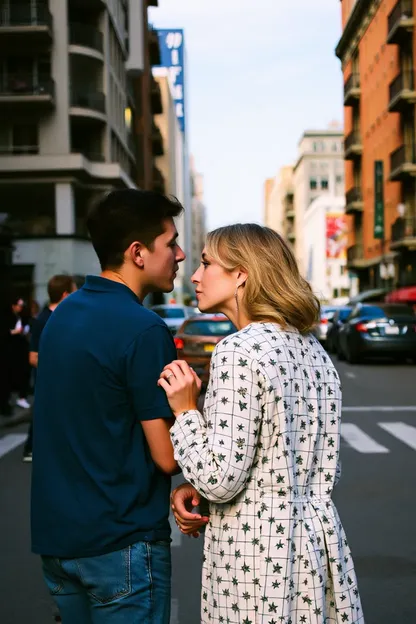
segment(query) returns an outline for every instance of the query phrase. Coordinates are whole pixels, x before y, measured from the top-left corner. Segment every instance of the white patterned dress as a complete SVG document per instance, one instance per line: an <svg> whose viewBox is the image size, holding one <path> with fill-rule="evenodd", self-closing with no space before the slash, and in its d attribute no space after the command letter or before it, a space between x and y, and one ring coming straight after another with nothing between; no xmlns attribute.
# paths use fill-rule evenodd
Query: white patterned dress
<svg viewBox="0 0 416 624"><path fill-rule="evenodd" d="M337 476L340 444L341 392L338 374L320 344L311 336L303 337L295 330L284 331L275 323L253 323L219 343L214 352L203 415L197 411L184 412L170 430L176 458L183 470L184 477L210 502L210 522L206 528L202 588L201 619L202 624L364 624L354 567L345 534L331 496Z"/></svg>

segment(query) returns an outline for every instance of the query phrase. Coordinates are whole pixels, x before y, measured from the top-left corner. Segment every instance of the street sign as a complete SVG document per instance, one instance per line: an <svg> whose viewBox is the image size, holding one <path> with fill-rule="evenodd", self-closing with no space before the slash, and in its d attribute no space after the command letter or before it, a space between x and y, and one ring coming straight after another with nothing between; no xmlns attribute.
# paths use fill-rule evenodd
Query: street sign
<svg viewBox="0 0 416 624"><path fill-rule="evenodd" d="M375 200L374 215L374 239L384 239L384 188L383 161L374 161L374 196Z"/></svg>
<svg viewBox="0 0 416 624"><path fill-rule="evenodd" d="M181 29L159 29L158 33L161 55L161 66L168 69L170 79L172 87L176 113L181 130L185 133L186 123L185 96L185 61L184 38L184 31Z"/></svg>

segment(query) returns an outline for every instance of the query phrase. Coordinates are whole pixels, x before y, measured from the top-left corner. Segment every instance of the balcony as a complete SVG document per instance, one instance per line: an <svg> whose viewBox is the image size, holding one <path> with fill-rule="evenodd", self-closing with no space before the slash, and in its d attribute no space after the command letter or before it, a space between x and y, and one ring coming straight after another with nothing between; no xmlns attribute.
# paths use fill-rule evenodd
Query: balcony
<svg viewBox="0 0 416 624"><path fill-rule="evenodd" d="M296 239L295 227L293 226L289 226L287 230L287 239L291 242L293 243Z"/></svg>
<svg viewBox="0 0 416 624"><path fill-rule="evenodd" d="M346 214L361 213L364 207L362 194L361 189L357 187L354 187L347 191L346 196Z"/></svg>
<svg viewBox="0 0 416 624"><path fill-rule="evenodd" d="M416 175L416 167L414 145L403 145L390 154L390 181L399 181L411 175Z"/></svg>
<svg viewBox="0 0 416 624"><path fill-rule="evenodd" d="M344 149L345 153L344 158L347 160L355 160L361 157L362 151L363 151L362 140L359 133L353 130L345 139L344 144Z"/></svg>
<svg viewBox="0 0 416 624"><path fill-rule="evenodd" d="M411 249L416 250L416 217L407 217L403 218L398 218L393 224L391 230L391 236L390 249L397 249L406 247Z"/></svg>
<svg viewBox="0 0 416 624"><path fill-rule="evenodd" d="M414 85L414 71L409 71L407 72L402 72L389 84L389 103L388 108L390 112L401 112L406 109L409 105L414 105L416 102L416 91Z"/></svg>
<svg viewBox="0 0 416 624"><path fill-rule="evenodd" d="M3 48L11 45L28 47L34 44L35 42L47 44L52 40L52 16L45 3L40 3L32 2L31 5L15 3L15 0L12 0L9 5L4 4L0 9L0 44Z"/></svg>
<svg viewBox="0 0 416 624"><path fill-rule="evenodd" d="M86 116L105 121L106 109L106 103L105 96L102 92L86 91L79 89L71 91L70 97L71 115L82 116Z"/></svg>
<svg viewBox="0 0 416 624"><path fill-rule="evenodd" d="M153 115L162 114L163 110L162 98L160 86L158 82L153 78L151 89L151 106Z"/></svg>
<svg viewBox="0 0 416 624"><path fill-rule="evenodd" d="M151 27L149 27L148 34L148 39L150 62L151 66L156 66L161 64L161 58L159 40L157 31Z"/></svg>
<svg viewBox="0 0 416 624"><path fill-rule="evenodd" d="M101 56L104 50L103 41L103 33L93 26L87 24L71 23L69 26L69 42L71 46L76 46L86 48L98 52Z"/></svg>
<svg viewBox="0 0 416 624"><path fill-rule="evenodd" d="M0 145L0 156L21 155L34 155L39 153L39 145L19 145L13 144L15 145Z"/></svg>
<svg viewBox="0 0 416 624"><path fill-rule="evenodd" d="M159 128L156 124L153 124L152 131L152 152L155 157L162 156L164 153L164 149L163 138Z"/></svg>
<svg viewBox="0 0 416 624"><path fill-rule="evenodd" d="M359 243L347 248L347 266L354 268L362 268L366 266L366 262L364 258L364 249L362 244Z"/></svg>
<svg viewBox="0 0 416 624"><path fill-rule="evenodd" d="M10 107L28 110L33 110L33 106L44 108L50 108L54 105L55 91L55 82L50 78L37 78L33 75L21 74L0 78L0 106L5 107Z"/></svg>
<svg viewBox="0 0 416 624"><path fill-rule="evenodd" d="M360 82L360 78L359 74L351 74L347 80L344 85L344 106L351 106L358 102L360 98L361 94Z"/></svg>
<svg viewBox="0 0 416 624"><path fill-rule="evenodd" d="M165 180L163 175L161 171L155 166L153 168L153 173L152 186L154 191L157 192L164 194L165 192Z"/></svg>
<svg viewBox="0 0 416 624"><path fill-rule="evenodd" d="M398 0L395 6L388 16L388 29L387 42L391 44L399 44L403 42L413 30L414 22L412 0Z"/></svg>

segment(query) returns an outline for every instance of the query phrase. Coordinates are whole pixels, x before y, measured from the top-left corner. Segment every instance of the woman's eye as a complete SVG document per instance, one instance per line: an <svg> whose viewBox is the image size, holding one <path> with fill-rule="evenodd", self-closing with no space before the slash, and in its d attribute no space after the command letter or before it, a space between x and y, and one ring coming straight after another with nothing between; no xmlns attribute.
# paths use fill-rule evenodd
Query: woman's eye
<svg viewBox="0 0 416 624"><path fill-rule="evenodd" d="M205 269L208 265L209 267L209 263L205 262L202 261L201 264Z"/></svg>

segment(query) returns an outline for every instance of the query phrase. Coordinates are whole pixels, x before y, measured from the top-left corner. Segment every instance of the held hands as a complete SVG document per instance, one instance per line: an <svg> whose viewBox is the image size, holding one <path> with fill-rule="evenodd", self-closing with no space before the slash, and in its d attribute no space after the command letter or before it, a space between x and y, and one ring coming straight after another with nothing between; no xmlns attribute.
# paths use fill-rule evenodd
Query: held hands
<svg viewBox="0 0 416 624"><path fill-rule="evenodd" d="M201 499L200 495L194 487L188 483L184 483L174 490L171 495L171 504L176 523L180 531L186 535L191 535L196 538L199 537L199 530L209 522L209 517L192 512L193 508L199 505Z"/></svg>
<svg viewBox="0 0 416 624"><path fill-rule="evenodd" d="M169 404L175 416L177 416L186 411L197 409L198 398L201 390L201 381L195 372L185 361L180 360L176 360L165 367L159 379L158 384L165 390Z"/></svg>

